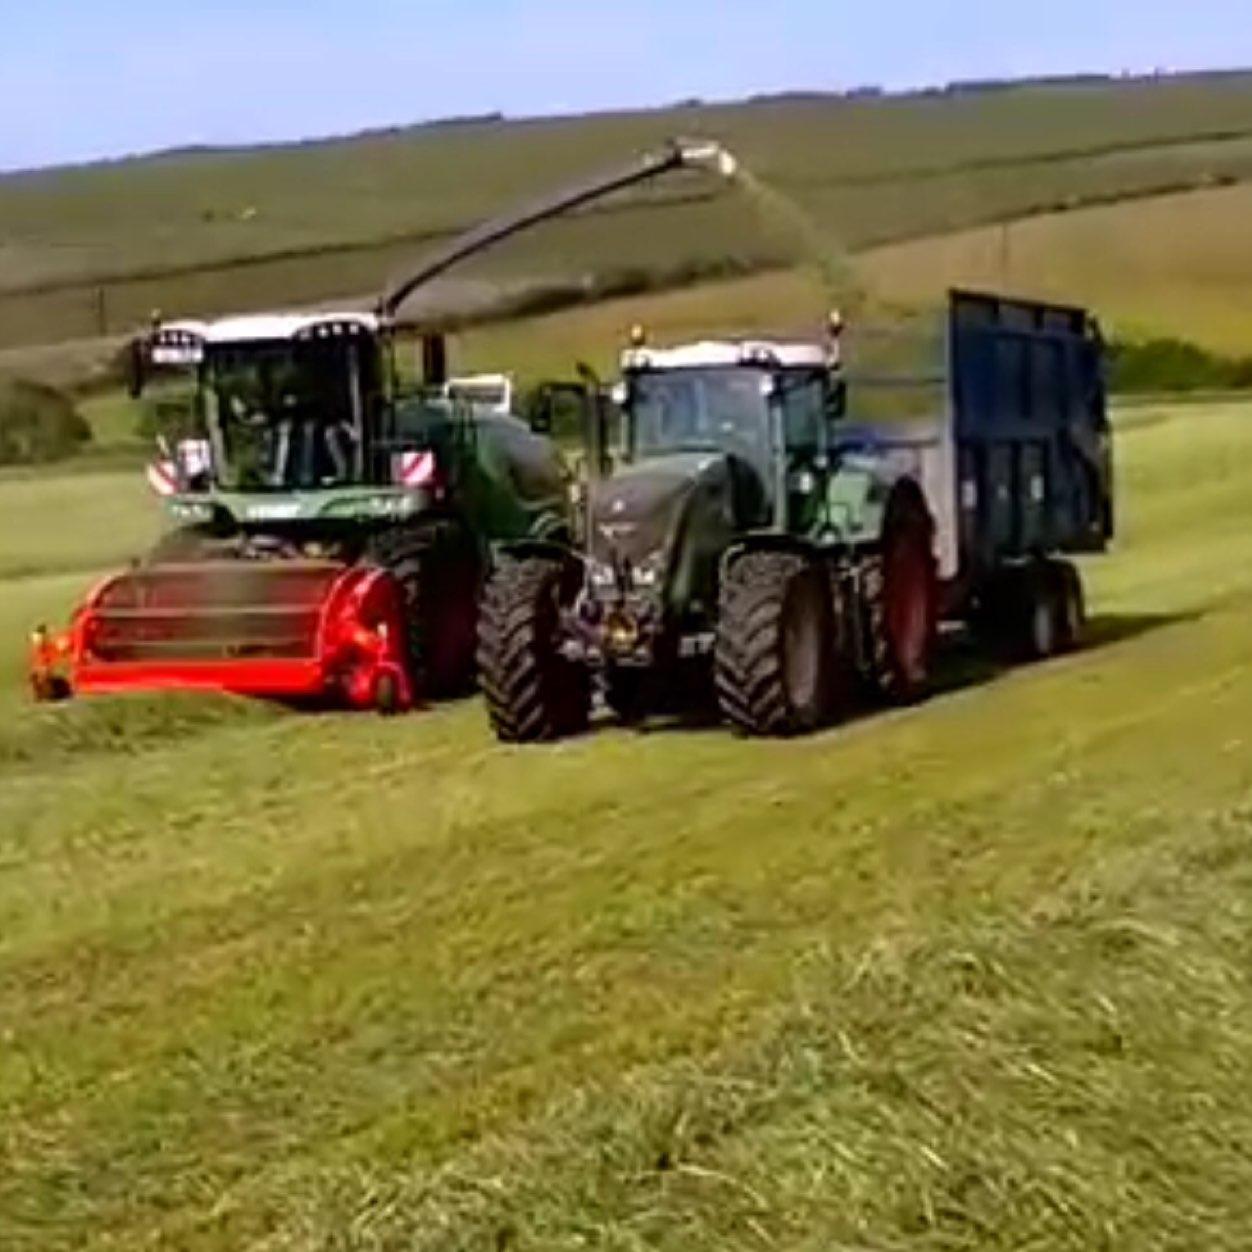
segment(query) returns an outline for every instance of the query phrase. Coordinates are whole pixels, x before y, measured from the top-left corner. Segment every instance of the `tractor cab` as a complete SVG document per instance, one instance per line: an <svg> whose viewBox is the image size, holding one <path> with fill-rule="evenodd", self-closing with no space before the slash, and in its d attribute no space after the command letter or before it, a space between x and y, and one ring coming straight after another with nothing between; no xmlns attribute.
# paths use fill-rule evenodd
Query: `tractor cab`
<svg viewBox="0 0 1252 1252"><path fill-rule="evenodd" d="M614 391L624 417L621 446L624 463L641 467L680 454L725 458L742 494L756 495L762 515L753 521L785 529L794 495L825 464L831 443L830 423L842 412L843 393L836 338L829 344L762 341L729 342L708 341L666 349L651 349L639 341L623 355L622 381Z"/></svg>

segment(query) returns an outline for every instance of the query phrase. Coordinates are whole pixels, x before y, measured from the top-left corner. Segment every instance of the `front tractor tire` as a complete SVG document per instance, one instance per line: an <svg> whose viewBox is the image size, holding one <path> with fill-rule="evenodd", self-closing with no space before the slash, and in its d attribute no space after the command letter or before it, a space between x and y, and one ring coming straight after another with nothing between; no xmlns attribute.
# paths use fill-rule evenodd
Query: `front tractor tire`
<svg viewBox="0 0 1252 1252"><path fill-rule="evenodd" d="M750 736L787 737L814 731L832 715L836 642L830 593L822 566L797 552L762 551L745 554L730 565L722 579L714 659L717 700L723 716L739 732Z"/></svg>
<svg viewBox="0 0 1252 1252"><path fill-rule="evenodd" d="M502 743L529 743L550 741L584 732L590 722L591 684L587 668L567 660L560 652L560 614L568 588L568 568L564 562L546 556L503 560L487 582L480 611L478 659L480 679L492 727Z"/></svg>
<svg viewBox="0 0 1252 1252"><path fill-rule="evenodd" d="M475 649L480 578L478 554L469 536L451 522L438 522L383 531L369 539L363 559L389 571L399 583L404 595L407 638L406 652L412 681L423 697L438 700L464 695L472 688L475 672Z"/></svg>

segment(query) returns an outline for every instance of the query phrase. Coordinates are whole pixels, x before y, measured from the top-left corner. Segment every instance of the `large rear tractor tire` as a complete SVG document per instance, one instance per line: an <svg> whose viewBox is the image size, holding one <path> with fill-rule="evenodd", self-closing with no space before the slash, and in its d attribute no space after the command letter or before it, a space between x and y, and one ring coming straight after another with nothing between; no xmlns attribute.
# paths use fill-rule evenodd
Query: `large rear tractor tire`
<svg viewBox="0 0 1252 1252"><path fill-rule="evenodd" d="M723 577L714 657L716 693L723 717L741 733L754 736L787 737L813 731L828 721L833 709L834 644L833 613L827 582L820 564L792 552L752 552L733 562Z"/></svg>
<svg viewBox="0 0 1252 1252"><path fill-rule="evenodd" d="M563 562L543 556L503 561L488 579L483 598L479 627L478 660L481 684L493 730L503 743L525 743L549 741L584 732L589 724L592 684L587 669L566 659L560 652L560 611L567 588L567 568Z"/></svg>
<svg viewBox="0 0 1252 1252"><path fill-rule="evenodd" d="M906 494L890 505L884 527L878 576L870 576L868 594L869 635L872 654L872 678L879 694L894 704L909 704L921 699L929 688L938 632L938 583L932 540L933 526L924 506Z"/></svg>
<svg viewBox="0 0 1252 1252"><path fill-rule="evenodd" d="M436 700L464 695L473 687L480 573L478 553L471 539L455 523L438 522L380 532L368 541L362 559L387 570L398 580L404 594L407 631L407 657L412 681L420 695Z"/></svg>

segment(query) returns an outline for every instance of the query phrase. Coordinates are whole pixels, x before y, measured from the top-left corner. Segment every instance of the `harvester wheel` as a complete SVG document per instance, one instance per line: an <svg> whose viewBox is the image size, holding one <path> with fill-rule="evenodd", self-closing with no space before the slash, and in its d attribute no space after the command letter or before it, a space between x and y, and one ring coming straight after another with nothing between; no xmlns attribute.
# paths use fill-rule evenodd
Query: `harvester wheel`
<svg viewBox="0 0 1252 1252"><path fill-rule="evenodd" d="M590 676L585 667L567 660L559 651L560 610L567 591L567 571L564 563L544 556L502 561L487 582L480 615L478 660L480 679L492 725L500 741L515 743L548 741L585 731L589 722L591 698Z"/></svg>
<svg viewBox="0 0 1252 1252"><path fill-rule="evenodd" d="M750 552L732 563L723 576L714 656L716 693L723 716L742 734L781 737L805 733L822 725L831 714L833 701L833 612L822 568L800 554L782 551Z"/></svg>
<svg viewBox="0 0 1252 1252"><path fill-rule="evenodd" d="M452 523L440 523L384 531L370 539L363 559L388 570L399 583L404 593L408 639L408 659L413 683L421 694L437 700L463 694L472 686L479 577L478 557L472 543Z"/></svg>
<svg viewBox="0 0 1252 1252"><path fill-rule="evenodd" d="M909 495L901 495L890 505L885 523L878 569L871 569L866 580L869 637L872 654L872 675L879 692L893 703L906 704L922 698L929 684L938 628L938 585L932 543L932 523L923 506Z"/></svg>

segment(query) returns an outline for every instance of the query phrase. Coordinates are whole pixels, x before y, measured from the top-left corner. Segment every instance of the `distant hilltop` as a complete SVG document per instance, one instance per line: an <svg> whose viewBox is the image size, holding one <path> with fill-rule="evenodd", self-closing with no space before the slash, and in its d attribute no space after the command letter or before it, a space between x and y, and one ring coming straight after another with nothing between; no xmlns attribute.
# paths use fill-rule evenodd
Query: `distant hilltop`
<svg viewBox="0 0 1252 1252"><path fill-rule="evenodd" d="M595 117L645 117L651 114L782 105L794 103L824 103L945 98L1041 89L1054 90L1192 83L1215 83L1252 77L1252 66L1175 72L1164 68L1148 72L1097 73L1093 72L1013 78L955 80L946 84L893 89L870 83L838 89L798 89L727 99L684 98L644 108L619 109L611 107L581 113L515 116L499 111L451 116L365 128L357 131L254 143L218 145L202 144L184 145L147 152L135 152L58 166L0 171L0 182L59 169L87 169L140 160L157 161L308 149L363 140L384 139L456 129L469 130L541 122L575 121Z"/></svg>

